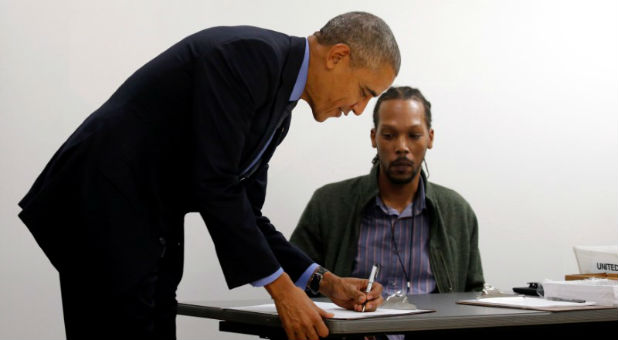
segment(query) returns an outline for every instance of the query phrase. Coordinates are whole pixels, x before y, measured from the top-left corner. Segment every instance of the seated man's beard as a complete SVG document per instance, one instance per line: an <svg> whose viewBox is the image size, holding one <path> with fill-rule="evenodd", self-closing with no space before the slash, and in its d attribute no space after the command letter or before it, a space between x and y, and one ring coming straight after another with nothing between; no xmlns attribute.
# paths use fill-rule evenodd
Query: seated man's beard
<svg viewBox="0 0 618 340"><path fill-rule="evenodd" d="M415 163L404 157L400 157L394 161L389 164L387 170L384 172L391 183L400 185L403 184L407 184L411 182L416 176L419 172L421 167L419 166L415 167ZM391 168L399 165L405 165L409 166L413 169L412 173L408 176L404 177L397 177L394 173L395 171Z"/></svg>

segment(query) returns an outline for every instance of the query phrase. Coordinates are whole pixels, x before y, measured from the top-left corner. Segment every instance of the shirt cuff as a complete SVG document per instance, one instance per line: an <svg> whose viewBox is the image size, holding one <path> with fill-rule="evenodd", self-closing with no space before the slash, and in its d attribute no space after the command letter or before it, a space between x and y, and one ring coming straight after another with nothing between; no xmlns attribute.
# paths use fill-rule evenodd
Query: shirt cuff
<svg viewBox="0 0 618 340"><path fill-rule="evenodd" d="M319 266L317 263L314 263L309 266L295 283L296 286L304 290L305 290L308 282L311 276Z"/></svg>
<svg viewBox="0 0 618 340"><path fill-rule="evenodd" d="M251 285L255 287L262 287L271 283L281 276L283 273L283 269L280 267L277 271L270 275L266 277L256 281L252 282Z"/></svg>

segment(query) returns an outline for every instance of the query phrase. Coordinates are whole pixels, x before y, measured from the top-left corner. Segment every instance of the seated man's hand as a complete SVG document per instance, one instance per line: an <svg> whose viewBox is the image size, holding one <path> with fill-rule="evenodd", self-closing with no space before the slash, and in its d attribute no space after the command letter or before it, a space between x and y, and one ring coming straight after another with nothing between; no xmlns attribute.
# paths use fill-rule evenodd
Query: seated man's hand
<svg viewBox="0 0 618 340"><path fill-rule="evenodd" d="M326 272L320 284L320 292L331 299L337 305L344 308L361 312L363 309L363 304L365 304L365 311L375 311L384 301L382 297L383 286L377 282L373 283L370 293L365 293L369 281L366 279L354 278L350 277L342 278L330 272Z"/></svg>
<svg viewBox="0 0 618 340"><path fill-rule="evenodd" d="M330 318L334 314L326 312L315 305L302 289L295 286L287 274L284 273L277 279L265 287L273 299L283 327L287 335L288 339L317 339L320 337L328 337L329 331L322 318Z"/></svg>

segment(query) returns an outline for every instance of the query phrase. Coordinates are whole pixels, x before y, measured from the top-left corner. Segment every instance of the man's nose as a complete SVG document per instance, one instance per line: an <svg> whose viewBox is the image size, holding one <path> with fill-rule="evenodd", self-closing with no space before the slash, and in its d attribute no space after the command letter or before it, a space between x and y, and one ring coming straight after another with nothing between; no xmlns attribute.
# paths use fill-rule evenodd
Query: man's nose
<svg viewBox="0 0 618 340"><path fill-rule="evenodd" d="M397 138L396 148L396 152L399 153L409 153L410 151L409 146L406 139L406 135L404 133Z"/></svg>
<svg viewBox="0 0 618 340"><path fill-rule="evenodd" d="M363 99L352 106L352 109L353 111L357 116L362 114L368 103L368 102L371 98L369 97L364 99Z"/></svg>

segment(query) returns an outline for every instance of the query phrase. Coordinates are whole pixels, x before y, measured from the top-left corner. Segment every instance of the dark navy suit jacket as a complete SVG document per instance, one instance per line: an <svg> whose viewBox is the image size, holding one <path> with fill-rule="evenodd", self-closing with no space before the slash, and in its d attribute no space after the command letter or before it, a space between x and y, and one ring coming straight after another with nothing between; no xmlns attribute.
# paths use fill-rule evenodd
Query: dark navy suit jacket
<svg viewBox="0 0 618 340"><path fill-rule="evenodd" d="M288 242L261 213L265 195L268 160L285 135L290 122L289 99L304 56L305 39L253 27L212 27L185 38L136 71L99 109L92 113L58 150L19 205L24 209L19 215L59 272L77 272L94 268L112 277L121 288L129 287L154 266L167 242L182 242L183 215L188 212L200 212L212 237L228 286L232 288L266 277L282 266L295 282L313 261ZM242 173L257 156L273 133L274 137L258 163L246 172Z"/></svg>

